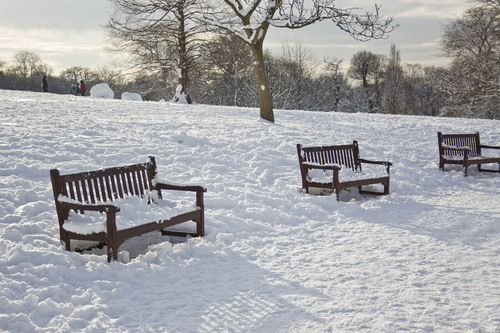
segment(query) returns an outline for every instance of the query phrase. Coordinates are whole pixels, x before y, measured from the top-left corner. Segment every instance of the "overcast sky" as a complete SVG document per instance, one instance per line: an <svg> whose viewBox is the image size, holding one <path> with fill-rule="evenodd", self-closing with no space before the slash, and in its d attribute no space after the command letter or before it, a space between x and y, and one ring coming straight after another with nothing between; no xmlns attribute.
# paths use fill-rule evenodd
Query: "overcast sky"
<svg viewBox="0 0 500 333"><path fill-rule="evenodd" d="M105 50L106 38L103 28L109 18L111 11L107 0L0 0L0 59L11 65L15 54L20 51L31 51L39 55L43 61L51 66L56 74L65 69L74 66L95 68L104 65L113 67L114 55ZM356 42L347 34L342 32L331 23L324 22L299 30L271 29L264 44L265 48L278 52L284 42L299 43L319 61L326 57L342 58L346 66L354 53L361 50L368 50L375 53L388 55L392 42L400 51L403 63L418 63L424 65L445 65L450 59L440 57L437 42L441 38L444 26L451 19L459 17L469 5L468 0L377 0L382 7L380 11L388 16L394 16L399 27L393 32L387 40L376 40L368 42ZM338 5L344 7L360 7L366 10L373 10L374 0L337 0Z"/></svg>

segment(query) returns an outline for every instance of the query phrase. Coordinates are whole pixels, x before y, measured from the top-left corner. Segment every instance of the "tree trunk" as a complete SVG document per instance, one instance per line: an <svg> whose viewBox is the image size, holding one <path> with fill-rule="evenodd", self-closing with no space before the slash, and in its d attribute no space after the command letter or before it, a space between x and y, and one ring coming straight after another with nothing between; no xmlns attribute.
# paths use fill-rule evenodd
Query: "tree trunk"
<svg viewBox="0 0 500 333"><path fill-rule="evenodd" d="M265 71L264 59L263 46L262 42L250 45L252 52L254 56L255 64L255 70L256 78L260 109L260 117L265 120L272 122L274 122L274 117L272 96Z"/></svg>
<svg viewBox="0 0 500 333"><path fill-rule="evenodd" d="M193 103L189 94L189 86L190 82L189 77L189 68L187 52L187 38L185 28L185 20L184 7L180 6L178 9L177 15L179 20L178 41L179 60L178 65L178 87L176 90L176 94L174 98L176 102L184 100L189 104Z"/></svg>

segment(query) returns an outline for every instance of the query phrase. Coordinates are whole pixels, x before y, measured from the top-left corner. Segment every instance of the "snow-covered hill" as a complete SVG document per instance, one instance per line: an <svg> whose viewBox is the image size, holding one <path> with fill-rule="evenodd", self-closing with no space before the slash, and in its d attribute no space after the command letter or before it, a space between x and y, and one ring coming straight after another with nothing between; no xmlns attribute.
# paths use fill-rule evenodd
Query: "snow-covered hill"
<svg viewBox="0 0 500 333"><path fill-rule="evenodd" d="M275 111L276 124L261 121L256 109L97 99L86 97L0 90L0 331L17 332L379 332L495 332L500 329L500 174L480 173L473 167L465 178L459 168L446 172L438 171L437 132L480 132L483 142L500 146L500 121L366 114ZM60 246L57 220L49 177L51 167L67 173L146 161L149 154L157 158L161 179L206 185L206 237L184 241L152 234L133 239L120 247L122 261L107 263L103 249L80 254L66 251ZM314 196L300 192L300 175L295 145L343 144L358 140L362 157L393 161L390 196L360 196L355 190L343 192L339 203L334 196Z"/></svg>

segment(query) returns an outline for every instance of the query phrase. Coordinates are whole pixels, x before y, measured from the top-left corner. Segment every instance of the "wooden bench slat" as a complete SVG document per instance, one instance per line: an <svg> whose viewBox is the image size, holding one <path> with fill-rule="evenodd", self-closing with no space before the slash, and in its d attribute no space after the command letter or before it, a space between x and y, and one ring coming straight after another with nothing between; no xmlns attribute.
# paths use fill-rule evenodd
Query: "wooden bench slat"
<svg viewBox="0 0 500 333"><path fill-rule="evenodd" d="M138 195L139 197L140 193L137 182L137 177L135 173L136 172L132 172L133 187L135 192L134 191L134 195Z"/></svg>
<svg viewBox="0 0 500 333"><path fill-rule="evenodd" d="M354 164L351 157L352 157L352 150L348 151L345 149L343 149L342 154L343 152L344 163L342 163L351 169L354 169Z"/></svg>
<svg viewBox="0 0 500 333"><path fill-rule="evenodd" d="M113 201L117 199L118 197L117 188L115 180L114 174L110 174L107 178L108 180L111 192L111 198L109 198Z"/></svg>
<svg viewBox="0 0 500 333"><path fill-rule="evenodd" d="M87 184L89 197L89 201L88 202L92 204L95 204L96 202L95 194L94 193L93 184L91 179L88 179L86 180Z"/></svg>
<svg viewBox="0 0 500 333"><path fill-rule="evenodd" d="M99 176L98 179L99 183L100 199L102 202L106 202L107 201L107 197L105 188L103 176Z"/></svg>
<svg viewBox="0 0 500 333"><path fill-rule="evenodd" d="M75 192L73 186L73 182L69 182L68 184L70 197L71 199L76 200L75 196Z"/></svg>
<svg viewBox="0 0 500 333"><path fill-rule="evenodd" d="M100 202L101 201L100 190L98 180L97 178L94 178L90 180L93 184L95 193L96 202Z"/></svg>
<svg viewBox="0 0 500 333"><path fill-rule="evenodd" d="M141 171L137 171L139 184L140 192L141 196L143 196L146 190L146 185L144 184L143 175L143 170L139 170Z"/></svg>
<svg viewBox="0 0 500 333"><path fill-rule="evenodd" d="M114 174L117 191L117 194L119 198L123 198L125 197L123 191L122 186L121 179L119 174L116 174L115 176Z"/></svg>
<svg viewBox="0 0 500 333"><path fill-rule="evenodd" d="M89 203L89 199L87 191L86 183L85 180L82 180L80 181L81 185L82 194L83 196L82 201L86 203Z"/></svg>
<svg viewBox="0 0 500 333"><path fill-rule="evenodd" d="M126 175L123 173L119 175L120 179L120 187L122 191L121 194L122 192L123 197L126 197L128 192L127 193L127 188Z"/></svg>
<svg viewBox="0 0 500 333"><path fill-rule="evenodd" d="M103 177L103 178L106 188L107 199L110 201L112 201L114 200L114 196L112 191L109 174L105 174Z"/></svg>

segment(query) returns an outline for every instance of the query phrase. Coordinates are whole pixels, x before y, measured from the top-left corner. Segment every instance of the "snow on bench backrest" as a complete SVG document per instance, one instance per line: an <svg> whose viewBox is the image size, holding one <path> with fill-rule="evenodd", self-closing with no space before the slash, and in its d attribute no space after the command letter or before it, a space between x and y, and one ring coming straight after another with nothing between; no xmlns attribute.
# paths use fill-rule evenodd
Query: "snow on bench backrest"
<svg viewBox="0 0 500 333"><path fill-rule="evenodd" d="M120 167L115 167L94 171L63 175L59 175L57 170L52 171L59 182L58 190L59 194L80 202L93 204L101 202L113 201L119 198L125 198L129 196L137 196L141 197L146 193L151 191L154 187L152 181L156 172L156 167L155 162L150 160L150 162Z"/></svg>
<svg viewBox="0 0 500 333"><path fill-rule="evenodd" d="M463 149L468 149L468 156L476 156L480 155L479 146L479 136L478 132L473 134L440 134L440 140L439 144L444 151L444 154L448 156L464 156L464 150L456 150L456 148Z"/></svg>

